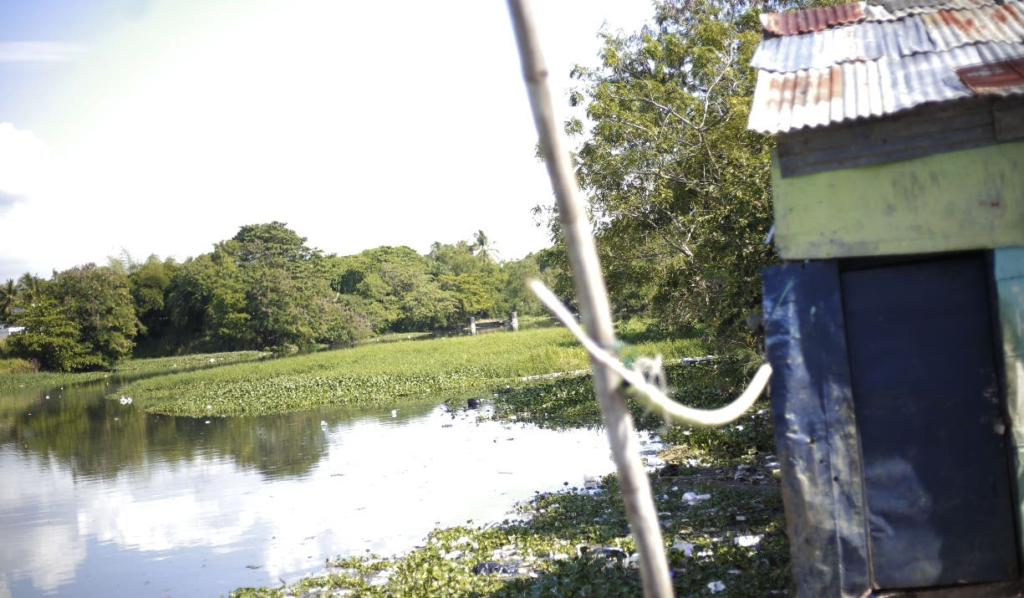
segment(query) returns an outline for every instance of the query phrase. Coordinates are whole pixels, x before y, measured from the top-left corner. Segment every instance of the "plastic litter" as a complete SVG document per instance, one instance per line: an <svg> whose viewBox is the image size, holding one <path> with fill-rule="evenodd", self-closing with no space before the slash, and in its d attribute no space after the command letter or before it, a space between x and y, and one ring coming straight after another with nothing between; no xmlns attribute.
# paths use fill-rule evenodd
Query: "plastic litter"
<svg viewBox="0 0 1024 598"><path fill-rule="evenodd" d="M707 586L712 593L719 593L725 591L725 584L720 581L714 581L707 584Z"/></svg>

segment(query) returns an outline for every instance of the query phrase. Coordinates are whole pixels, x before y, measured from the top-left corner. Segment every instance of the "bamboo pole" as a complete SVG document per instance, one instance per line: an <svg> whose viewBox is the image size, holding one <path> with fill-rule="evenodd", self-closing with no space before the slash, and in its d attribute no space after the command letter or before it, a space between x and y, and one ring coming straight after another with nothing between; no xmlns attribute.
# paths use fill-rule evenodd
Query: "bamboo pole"
<svg viewBox="0 0 1024 598"><path fill-rule="evenodd" d="M556 199L584 326L593 339L610 350L615 340L610 307L589 220L583 204L568 154L563 147L547 83L548 74L539 45L528 0L507 0L521 60L523 73L543 154ZM665 551L649 481L641 460L634 426L623 395L617 390L621 380L618 375L605 365L592 358L593 378L619 479L622 497L631 529L640 557L640 571L646 598L672 597L673 593Z"/></svg>

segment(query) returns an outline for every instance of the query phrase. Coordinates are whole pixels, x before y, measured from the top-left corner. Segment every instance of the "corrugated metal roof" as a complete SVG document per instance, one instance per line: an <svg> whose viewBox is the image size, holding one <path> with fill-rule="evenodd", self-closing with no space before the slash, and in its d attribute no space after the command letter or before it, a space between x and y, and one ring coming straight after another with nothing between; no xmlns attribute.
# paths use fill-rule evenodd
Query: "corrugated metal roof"
<svg viewBox="0 0 1024 598"><path fill-rule="evenodd" d="M1024 44L987 43L965 46L946 52L916 54L900 60L883 59L868 61L856 61L821 69L812 69L786 73L779 73L762 70L759 74L748 126L755 131L773 133L826 125L862 118L880 117L928 103L948 101L975 96L974 92L961 81L955 69L973 65L1024 57Z"/></svg>
<svg viewBox="0 0 1024 598"><path fill-rule="evenodd" d="M868 8L881 7L891 13L901 13L908 14L920 12L928 12L936 10L946 10L958 8L971 8L996 4L996 0L867 0Z"/></svg>
<svg viewBox="0 0 1024 598"><path fill-rule="evenodd" d="M829 26L792 35L773 36L774 31L768 30L751 63L760 70L749 125L751 129L766 132L782 132L863 118L880 117L928 103L949 101L982 93L1012 94L1024 91L1020 85L984 83L972 89L963 83L956 69L1024 57L1024 2L1009 0L998 6L986 0L887 0L883 4L853 5L866 9L866 20L853 24ZM789 21L810 23L793 16Z"/></svg>
<svg viewBox="0 0 1024 598"><path fill-rule="evenodd" d="M1016 88L1024 87L1024 59L1016 59L997 63L977 65L961 68L956 71L964 84L976 93L1002 92Z"/></svg>
<svg viewBox="0 0 1024 598"><path fill-rule="evenodd" d="M820 31L836 25L856 22L865 18L864 2L813 8L785 13L765 13L760 16L761 22L764 29L774 34L787 36L812 31Z"/></svg>

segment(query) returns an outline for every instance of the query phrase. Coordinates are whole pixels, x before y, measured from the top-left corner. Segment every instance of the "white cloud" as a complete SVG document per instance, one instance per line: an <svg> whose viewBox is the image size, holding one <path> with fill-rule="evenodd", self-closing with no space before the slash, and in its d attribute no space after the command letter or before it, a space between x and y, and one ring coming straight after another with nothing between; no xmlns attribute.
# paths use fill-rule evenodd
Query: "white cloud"
<svg viewBox="0 0 1024 598"><path fill-rule="evenodd" d="M85 50L82 45L61 42L27 41L19 42L0 42L0 63L38 63L71 62L79 59Z"/></svg>
<svg viewBox="0 0 1024 598"><path fill-rule="evenodd" d="M48 176L49 152L48 146L30 130L20 130L10 123L2 122L0 126L0 210L13 204L15 200L39 190Z"/></svg>
<svg viewBox="0 0 1024 598"><path fill-rule="evenodd" d="M407 1L385 4L297 0L293 2L154 3L142 17L93 42L76 67L78 74L50 106L46 132L54 154L53 189L9 210L0 258L29 260L34 271L59 270L128 250L132 255L185 258L210 251L214 242L232 237L241 225L276 220L286 222L314 247L343 255L382 245L406 245L425 253L433 241L455 243L482 229L501 249L503 259L516 259L548 245L547 231L536 227L530 208L553 201L546 170L533 156L536 136L505 4L458 0L436 6ZM596 64L597 32L604 21L633 31L651 11L647 0L559 0L536 8L557 109L567 109L564 98L572 63Z"/></svg>

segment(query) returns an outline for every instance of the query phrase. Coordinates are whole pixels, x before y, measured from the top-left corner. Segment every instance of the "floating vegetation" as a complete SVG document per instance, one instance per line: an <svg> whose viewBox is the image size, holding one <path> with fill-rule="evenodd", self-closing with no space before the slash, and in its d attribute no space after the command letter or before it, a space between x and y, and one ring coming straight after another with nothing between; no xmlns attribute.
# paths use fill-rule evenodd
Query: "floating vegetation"
<svg viewBox="0 0 1024 598"><path fill-rule="evenodd" d="M369 556L338 559L325 572L280 588L243 588L231 593L232 598L302 596L486 596L501 597L532 596L637 596L642 594L637 557L621 502L615 476L607 476L598 490L568 489L564 492L539 494L517 508L522 518L482 527L468 525L432 531L420 548L398 557ZM734 481L733 469L706 467L691 476L656 475L651 478L677 595L709 595L713 586L732 596L786 596L789 587L788 552L780 492L773 480L761 486ZM687 492L710 496L693 504L683 500Z"/></svg>
<svg viewBox="0 0 1024 598"><path fill-rule="evenodd" d="M600 409L593 390L593 384L589 375L539 381L528 385L511 386L500 392L495 404L497 418L530 421L544 427L556 428L595 427L602 425ZM687 456L698 457L728 458L750 452L769 452L775 449L767 398L761 398L748 413L732 424L718 428L692 428L688 426L674 426L665 430L663 435L666 440L687 447ZM713 361L665 366L665 373L674 398L687 406L704 409L712 409L728 404L745 386L750 377L746 362L738 359L723 359ZM661 430L665 423L655 414L647 413L640 403L630 400L629 407L639 430Z"/></svg>
<svg viewBox="0 0 1024 598"><path fill-rule="evenodd" d="M568 332L560 328L539 328L513 333L377 344L306 355L301 355L137 381L120 390L149 412L196 417L269 414L296 411L324 405L343 405L359 407L382 407L429 398L463 397L519 382L521 377L586 368L588 363L584 350L573 342ZM647 351L678 355L691 348L692 341L672 341L644 347Z"/></svg>

